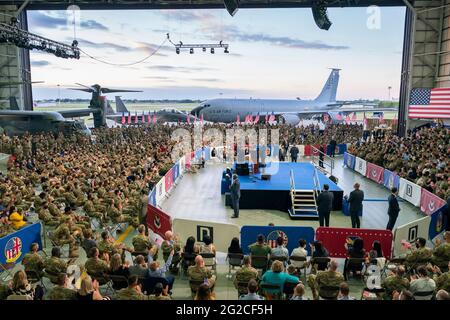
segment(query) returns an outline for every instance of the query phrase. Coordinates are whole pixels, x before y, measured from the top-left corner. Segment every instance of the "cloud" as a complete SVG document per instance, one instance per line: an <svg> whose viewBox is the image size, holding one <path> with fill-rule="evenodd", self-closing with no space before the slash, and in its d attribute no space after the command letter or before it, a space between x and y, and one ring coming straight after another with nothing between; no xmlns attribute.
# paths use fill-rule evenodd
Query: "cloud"
<svg viewBox="0 0 450 320"><path fill-rule="evenodd" d="M31 61L31 65L34 67L42 67L49 66L51 63L49 61L39 60L34 60L36 61Z"/></svg>
<svg viewBox="0 0 450 320"><path fill-rule="evenodd" d="M161 14L174 21L188 22L193 21L205 21L210 20L215 18L215 16L210 12L203 11L199 10L163 10L162 9Z"/></svg>
<svg viewBox="0 0 450 320"><path fill-rule="evenodd" d="M204 67L181 67L169 65L151 65L147 67L147 68L156 70L174 72L188 72L186 73L193 72L207 71L214 70L218 70L214 68Z"/></svg>
<svg viewBox="0 0 450 320"><path fill-rule="evenodd" d="M121 52L130 52L135 50L135 48L132 48L127 46L106 42L101 43L97 43L84 39L77 39L80 47L84 46L87 47L91 47L99 49L112 49Z"/></svg>
<svg viewBox="0 0 450 320"><path fill-rule="evenodd" d="M145 76L141 78L146 79L164 80L172 80L174 79L164 76Z"/></svg>
<svg viewBox="0 0 450 320"><path fill-rule="evenodd" d="M192 79L192 80L204 82L222 82L222 80L214 78L198 78L196 79Z"/></svg>
<svg viewBox="0 0 450 320"><path fill-rule="evenodd" d="M45 13L41 11L36 11L29 15L29 24L34 27L38 27L50 29L58 28L61 29L66 29L72 23L67 19L71 18L68 16L66 17L61 14L54 15L50 15ZM107 31L110 29L99 22L92 20L81 20L79 25L83 28Z"/></svg>

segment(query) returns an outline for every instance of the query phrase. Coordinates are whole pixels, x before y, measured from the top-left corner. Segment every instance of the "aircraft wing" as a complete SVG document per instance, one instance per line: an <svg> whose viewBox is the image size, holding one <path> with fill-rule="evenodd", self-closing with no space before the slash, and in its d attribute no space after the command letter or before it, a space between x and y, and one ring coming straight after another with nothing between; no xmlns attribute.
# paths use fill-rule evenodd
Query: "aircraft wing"
<svg viewBox="0 0 450 320"><path fill-rule="evenodd" d="M78 109L66 110L62 110L56 111L59 113L64 117L66 118L79 117L89 116L90 114L98 112L97 110L90 108L86 108L88 109Z"/></svg>
<svg viewBox="0 0 450 320"><path fill-rule="evenodd" d="M141 91L132 90L116 89L102 88L102 93L109 93L126 92L143 92Z"/></svg>

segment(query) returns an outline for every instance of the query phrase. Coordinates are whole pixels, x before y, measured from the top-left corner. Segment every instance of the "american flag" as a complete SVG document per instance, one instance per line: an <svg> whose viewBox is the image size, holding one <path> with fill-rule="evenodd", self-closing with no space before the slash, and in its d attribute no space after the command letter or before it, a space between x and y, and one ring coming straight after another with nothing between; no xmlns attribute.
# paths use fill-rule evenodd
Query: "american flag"
<svg viewBox="0 0 450 320"><path fill-rule="evenodd" d="M436 88L432 89L420 88L415 88L417 89L412 89L411 93L409 109L409 113L408 114L409 118L450 118L450 88Z"/></svg>

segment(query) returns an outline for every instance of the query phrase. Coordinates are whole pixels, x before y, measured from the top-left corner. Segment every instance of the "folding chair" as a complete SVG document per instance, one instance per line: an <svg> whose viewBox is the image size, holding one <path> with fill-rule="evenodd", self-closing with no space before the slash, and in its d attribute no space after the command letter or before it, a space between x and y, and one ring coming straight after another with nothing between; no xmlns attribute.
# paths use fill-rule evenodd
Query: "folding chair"
<svg viewBox="0 0 450 320"><path fill-rule="evenodd" d="M314 264L315 266L317 263L318 267L317 270L326 270L328 267L329 262L330 264L331 259L328 257L313 257L315 258L311 258L310 262L311 268L311 272L314 268Z"/></svg>
<svg viewBox="0 0 450 320"><path fill-rule="evenodd" d="M128 286L128 280L125 276L119 275L108 275L108 277L111 281L112 283L112 289L113 287L114 291L117 291L121 289L129 287Z"/></svg>
<svg viewBox="0 0 450 320"><path fill-rule="evenodd" d="M185 276L186 275L188 267L191 266L193 266L195 263L195 259L197 255L198 254L192 253L194 254L188 253L183 253L181 262L182 264L182 268L180 268L180 272L181 270Z"/></svg>
<svg viewBox="0 0 450 320"><path fill-rule="evenodd" d="M290 256L288 261L303 262L303 266L301 267L296 268L299 275L301 274L301 271L303 268L304 272L304 276L306 281L307 263L307 257L299 256Z"/></svg>
<svg viewBox="0 0 450 320"><path fill-rule="evenodd" d="M204 283L204 281L203 280L199 280L189 279L189 284L191 291L192 298L194 298L200 285Z"/></svg>
<svg viewBox="0 0 450 320"><path fill-rule="evenodd" d="M205 267L208 267L212 269L216 274L216 257L214 253L200 253L200 254L203 258L204 259Z"/></svg>
<svg viewBox="0 0 450 320"><path fill-rule="evenodd" d="M284 256L271 256L269 262L269 267L271 266L273 262L277 260L283 263L283 267L284 265L285 267L288 260L288 257Z"/></svg>
<svg viewBox="0 0 450 320"><path fill-rule="evenodd" d="M362 275L362 271L365 261L365 259L363 258L348 258L347 260L346 258L344 269L344 278L346 282L348 280L348 276L350 272L350 271L354 270L355 271L360 271Z"/></svg>
<svg viewBox="0 0 450 320"><path fill-rule="evenodd" d="M100 286L101 287L105 287L105 293L115 294L115 291L112 285L112 282L107 274L101 273L103 274L90 274L91 278L97 280Z"/></svg>
<svg viewBox="0 0 450 320"><path fill-rule="evenodd" d="M283 289L283 293L285 297L286 300L289 300L292 296L294 293L294 291L295 287L301 282L285 282Z"/></svg>
<svg viewBox="0 0 450 320"><path fill-rule="evenodd" d="M319 297L323 299L324 300L336 300L339 294L340 288L339 286L330 286L320 285L319 288Z"/></svg>
<svg viewBox="0 0 450 320"><path fill-rule="evenodd" d="M232 277L231 271L236 267L242 268L243 259L244 255L243 254L229 253L227 257L228 259L229 268L227 276L227 278L231 279Z"/></svg>
<svg viewBox="0 0 450 320"><path fill-rule="evenodd" d="M251 256L251 266L259 271L261 270L261 273L264 273L267 269L269 260L267 256Z"/></svg>
<svg viewBox="0 0 450 320"><path fill-rule="evenodd" d="M415 292L413 295L416 300L433 300L434 298L434 291L418 291L420 292ZM422 299L420 298L427 297L430 296L430 298L428 299Z"/></svg>
<svg viewBox="0 0 450 320"><path fill-rule="evenodd" d="M36 271L32 270L29 270L25 271L28 280L31 284L40 283L41 285L44 289L46 288L44 284L43 279Z"/></svg>
<svg viewBox="0 0 450 320"><path fill-rule="evenodd" d="M6 263L8 264L0 264L0 271L1 275L0 279L2 283L3 282L7 283L13 279L13 275L10 270L14 268L15 264L11 263Z"/></svg>
<svg viewBox="0 0 450 320"><path fill-rule="evenodd" d="M143 282L142 291L147 293L145 294L149 295L154 294L154 290L156 286L157 283L161 283L163 286L164 287L168 286L169 284L166 278L158 277L148 277L143 280Z"/></svg>
<svg viewBox="0 0 450 320"><path fill-rule="evenodd" d="M275 300L281 300L282 298L283 291L282 288L281 289L279 285L270 284L266 283L262 283L261 285L260 283L260 290L265 297L268 298L272 297L274 301ZM267 291L271 290L270 291L276 290L275 293L271 293Z"/></svg>

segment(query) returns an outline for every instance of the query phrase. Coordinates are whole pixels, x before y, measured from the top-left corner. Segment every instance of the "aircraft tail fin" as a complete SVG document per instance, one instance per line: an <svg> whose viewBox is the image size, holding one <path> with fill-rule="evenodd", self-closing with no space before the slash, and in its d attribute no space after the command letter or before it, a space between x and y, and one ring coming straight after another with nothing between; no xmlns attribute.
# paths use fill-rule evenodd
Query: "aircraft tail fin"
<svg viewBox="0 0 450 320"><path fill-rule="evenodd" d="M339 81L339 73L340 69L337 69L333 68L321 92L317 98L314 100L317 102L334 102L336 101L336 97L337 89Z"/></svg>
<svg viewBox="0 0 450 320"><path fill-rule="evenodd" d="M107 101L106 110L106 114L109 115L115 114L115 113L109 102L110 101Z"/></svg>
<svg viewBox="0 0 450 320"><path fill-rule="evenodd" d="M17 100L15 96L10 96L9 100L10 102L10 110L20 110L20 108L19 108Z"/></svg>
<svg viewBox="0 0 450 320"><path fill-rule="evenodd" d="M120 97L121 96L117 96L115 97L116 105L116 111L119 113L129 113L128 109L126 107Z"/></svg>

